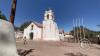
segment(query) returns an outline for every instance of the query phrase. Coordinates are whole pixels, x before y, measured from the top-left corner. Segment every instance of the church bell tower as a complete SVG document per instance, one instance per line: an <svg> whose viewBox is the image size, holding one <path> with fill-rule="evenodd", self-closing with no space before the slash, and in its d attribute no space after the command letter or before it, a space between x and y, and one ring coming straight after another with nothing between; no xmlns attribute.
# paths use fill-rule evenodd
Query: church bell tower
<svg viewBox="0 0 100 56"><path fill-rule="evenodd" d="M47 40L58 41L59 39L59 32L58 27L55 21L53 20L55 19L54 16L54 12L50 9L46 11L45 11L44 15L43 28L43 40Z"/></svg>
<svg viewBox="0 0 100 56"><path fill-rule="evenodd" d="M54 14L50 8L48 11L45 11L44 18L44 20L54 20Z"/></svg>

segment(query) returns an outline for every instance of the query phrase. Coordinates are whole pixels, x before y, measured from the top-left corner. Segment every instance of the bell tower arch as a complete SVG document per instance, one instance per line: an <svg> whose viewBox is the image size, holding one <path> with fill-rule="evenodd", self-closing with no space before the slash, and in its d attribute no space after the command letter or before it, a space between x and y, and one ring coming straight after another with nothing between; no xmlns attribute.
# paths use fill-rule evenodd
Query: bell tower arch
<svg viewBox="0 0 100 56"><path fill-rule="evenodd" d="M53 13L51 9L48 10L46 10L44 16L44 20L54 20L54 11Z"/></svg>

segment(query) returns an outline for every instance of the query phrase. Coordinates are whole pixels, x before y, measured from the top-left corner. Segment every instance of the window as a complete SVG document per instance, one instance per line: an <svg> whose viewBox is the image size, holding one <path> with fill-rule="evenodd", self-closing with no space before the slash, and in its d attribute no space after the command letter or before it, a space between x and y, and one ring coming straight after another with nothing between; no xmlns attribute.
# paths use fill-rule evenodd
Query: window
<svg viewBox="0 0 100 56"><path fill-rule="evenodd" d="M47 19L49 19L49 13L47 16Z"/></svg>
<svg viewBox="0 0 100 56"><path fill-rule="evenodd" d="M31 25L31 30L33 30L33 25Z"/></svg>

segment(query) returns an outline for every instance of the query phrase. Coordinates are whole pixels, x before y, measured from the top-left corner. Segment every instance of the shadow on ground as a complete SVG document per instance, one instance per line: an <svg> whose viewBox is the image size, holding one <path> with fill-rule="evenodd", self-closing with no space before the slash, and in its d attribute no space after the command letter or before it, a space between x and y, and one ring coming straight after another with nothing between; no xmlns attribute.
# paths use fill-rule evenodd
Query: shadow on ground
<svg viewBox="0 0 100 56"><path fill-rule="evenodd" d="M88 56L84 54L83 54L79 52L75 54L73 53L66 53L63 55L68 56Z"/></svg>
<svg viewBox="0 0 100 56"><path fill-rule="evenodd" d="M36 49L23 50L24 49L19 49L17 50L19 55L21 56L25 56L31 53L32 52L34 52L32 51ZM35 55L30 55L33 56Z"/></svg>

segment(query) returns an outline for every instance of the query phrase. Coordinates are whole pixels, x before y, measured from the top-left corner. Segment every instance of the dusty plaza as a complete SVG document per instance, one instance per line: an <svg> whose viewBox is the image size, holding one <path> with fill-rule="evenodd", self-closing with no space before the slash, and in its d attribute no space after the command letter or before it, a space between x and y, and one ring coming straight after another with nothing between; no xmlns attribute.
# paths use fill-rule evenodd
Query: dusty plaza
<svg viewBox="0 0 100 56"><path fill-rule="evenodd" d="M84 48L80 47L79 43L74 43L62 42L58 42L44 41L38 41L28 40L26 45L23 44L23 40L18 40L16 41L17 45L17 49L19 50L20 54L22 53L26 55L27 56L100 56L100 45L94 44L90 44L92 45L87 48ZM26 54L25 52L26 50Z"/></svg>
<svg viewBox="0 0 100 56"><path fill-rule="evenodd" d="M100 56L100 0L0 0L0 56Z"/></svg>

